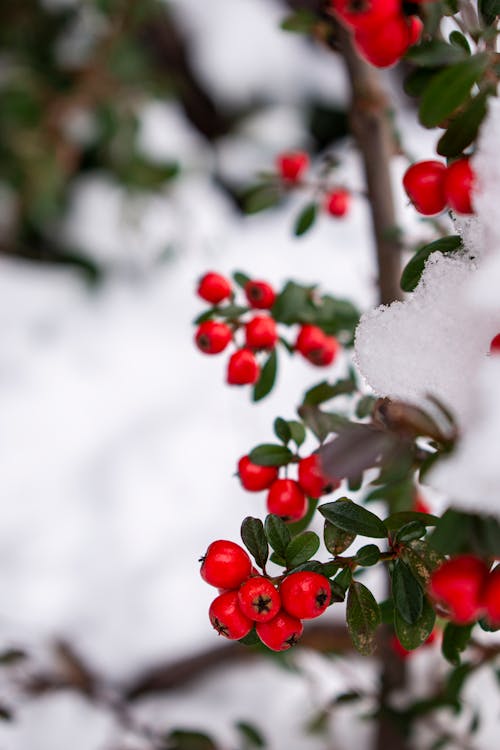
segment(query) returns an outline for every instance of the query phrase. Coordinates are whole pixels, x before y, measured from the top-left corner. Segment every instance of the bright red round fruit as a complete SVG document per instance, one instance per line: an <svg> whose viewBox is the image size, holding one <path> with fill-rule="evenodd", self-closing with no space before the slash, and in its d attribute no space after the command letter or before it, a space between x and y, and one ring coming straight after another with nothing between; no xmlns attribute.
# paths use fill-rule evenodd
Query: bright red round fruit
<svg viewBox="0 0 500 750"><path fill-rule="evenodd" d="M429 585L429 593L432 599L449 611L450 620L458 624L465 624L472 623L480 617L484 610L484 596L485 588L488 577L488 568L485 562L471 555L461 555L448 560L432 573Z"/></svg>
<svg viewBox="0 0 500 750"><path fill-rule="evenodd" d="M260 372L260 367L253 352L248 349L240 349L233 353L229 359L227 371L227 383L233 385L239 385L252 384L256 383L259 378Z"/></svg>
<svg viewBox="0 0 500 750"><path fill-rule="evenodd" d="M283 609L293 616L299 619L312 619L321 615L327 608L331 600L331 591L329 580L324 576L313 571L301 571L289 574L280 585L280 593Z"/></svg>
<svg viewBox="0 0 500 750"><path fill-rule="evenodd" d="M409 27L409 42L410 46L416 44L420 40L423 30L424 26L423 22L420 17L416 16L412 16L407 19ZM420 0L421 2L428 2L432 0ZM415 0L418 2L419 0Z"/></svg>
<svg viewBox="0 0 500 750"><path fill-rule="evenodd" d="M299 620L282 610L271 620L267 622L260 622L256 624L256 632L262 642L269 648L274 651L283 651L289 649L298 642L303 632L303 625Z"/></svg>
<svg viewBox="0 0 500 750"><path fill-rule="evenodd" d="M500 354L500 333L498 333L492 340L490 344L490 354Z"/></svg>
<svg viewBox="0 0 500 750"><path fill-rule="evenodd" d="M275 320L271 317L263 315L257 315L246 324L245 328L246 346L253 349L273 349L278 339L278 334Z"/></svg>
<svg viewBox="0 0 500 750"><path fill-rule="evenodd" d="M447 203L444 186L447 169L443 163L433 160L429 160L415 163L408 168L403 178L403 185L410 199L418 212L424 215L433 215L443 211Z"/></svg>
<svg viewBox="0 0 500 750"><path fill-rule="evenodd" d="M340 481L336 479L330 479L323 474L318 454L312 454L311 456L301 459L298 465L298 481L301 487L309 497L316 499L327 493L332 492L340 486Z"/></svg>
<svg viewBox="0 0 500 750"><path fill-rule="evenodd" d="M221 589L236 589L250 576L252 567L250 558L246 551L239 545L231 541L225 540L217 540L210 544L202 561L200 572L203 579L209 584Z"/></svg>
<svg viewBox="0 0 500 750"><path fill-rule="evenodd" d="M309 157L307 153L302 151L297 151L279 154L276 160L276 166L282 180L292 183L299 181L301 177L307 169L309 165Z"/></svg>
<svg viewBox="0 0 500 750"><path fill-rule="evenodd" d="M484 603L487 621L494 627L500 626L500 566L497 566L494 570L489 573L486 584L484 595Z"/></svg>
<svg viewBox="0 0 500 750"><path fill-rule="evenodd" d="M284 521L297 521L301 519L306 515L308 507L307 499L305 494L296 480L286 479L277 479L270 487L267 498L267 506L268 512L281 517Z"/></svg>
<svg viewBox="0 0 500 750"><path fill-rule="evenodd" d="M331 364L334 360L340 347L337 340L333 337L327 335L318 327L310 324L306 324L301 326L295 345L295 349L311 363L316 366L325 366Z"/></svg>
<svg viewBox="0 0 500 750"><path fill-rule="evenodd" d="M342 21L353 28L367 32L375 32L384 26L385 23L396 16L401 13L401 5L400 0L332 0L332 4L335 11Z"/></svg>
<svg viewBox="0 0 500 750"><path fill-rule="evenodd" d="M238 463L238 473L242 485L247 491L254 492L258 492L269 488L273 482L278 479L278 469L275 467L262 466L252 463L247 455L241 458Z"/></svg>
<svg viewBox="0 0 500 750"><path fill-rule="evenodd" d="M332 216L341 218L346 215L349 210L351 202L351 195L349 191L340 188L330 192L325 196L324 203L325 210Z"/></svg>
<svg viewBox="0 0 500 750"><path fill-rule="evenodd" d="M475 176L468 158L461 158L449 165L446 171L444 182L444 191L447 201L452 209L457 212L463 214L470 214L475 213L472 204L472 192L475 180Z"/></svg>
<svg viewBox="0 0 500 750"><path fill-rule="evenodd" d="M232 293L231 283L223 276L214 272L209 272L200 279L197 290L198 295L203 299L215 305L230 297Z"/></svg>
<svg viewBox="0 0 500 750"><path fill-rule="evenodd" d="M246 616L241 610L239 606L238 595L238 591L228 591L219 595L211 604L209 610L209 616L211 624L218 633L231 640L237 640L243 638L249 633L253 626L253 621Z"/></svg>
<svg viewBox="0 0 500 750"><path fill-rule="evenodd" d="M276 298L276 294L274 290L267 282L256 280L251 280L246 283L244 290L249 306L255 309L270 309L273 305Z"/></svg>
<svg viewBox="0 0 500 750"><path fill-rule="evenodd" d="M281 607L281 599L277 590L270 580L262 576L250 577L239 589L238 596L239 606L242 612L250 619L257 622L267 622L275 617L278 613Z"/></svg>
<svg viewBox="0 0 500 750"><path fill-rule="evenodd" d="M200 324L195 335L195 340L196 344L201 351L206 354L217 354L223 351L232 339L232 332L229 326L225 323L213 321L206 321Z"/></svg>

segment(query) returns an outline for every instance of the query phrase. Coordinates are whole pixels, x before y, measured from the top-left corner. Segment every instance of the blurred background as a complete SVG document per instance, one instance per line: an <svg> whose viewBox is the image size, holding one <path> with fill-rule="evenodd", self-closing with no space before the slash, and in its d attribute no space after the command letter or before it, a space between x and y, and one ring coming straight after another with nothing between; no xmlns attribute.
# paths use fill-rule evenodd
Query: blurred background
<svg viewBox="0 0 500 750"><path fill-rule="evenodd" d="M217 652L205 662L198 657L221 647L206 615L213 593L200 579L198 559L215 537L238 540L241 518L265 513L263 496L244 493L234 475L237 459L257 443L271 440L273 417L291 418L304 390L322 378L344 374L348 362L341 357L333 372L319 373L304 361L286 360L273 395L253 406L246 388L226 388L223 360L203 357L193 346L192 319L204 309L194 293L197 280L208 269L230 274L235 268L279 286L288 278L314 284L367 310L377 299L367 206L357 194L349 217L339 222L323 214L305 237L293 238L292 226L306 199L298 193L263 213L249 199L258 172L272 172L277 153L300 147L319 162L326 155L340 159L337 177L353 191L363 191L360 167L348 134L346 83L340 59L302 36L279 29L288 12L284 3L267 0L140 0L19 0L0 7L0 488L0 632L2 648L0 745L6 750L149 750L160 747L202 750L264 746L301 750L368 746L371 728L368 722L352 723L353 710L346 704L320 722L324 707L336 694L376 684L370 664L358 670L356 658L329 660L306 650L286 659L227 660ZM405 131L405 148L425 157L434 136L417 129L400 94L397 127ZM117 698L159 669L172 678L169 690L147 689L125 709ZM429 228L415 219L398 190L399 222L418 239L429 235ZM193 664L194 679L183 683L180 665ZM406 166L399 156L393 164L395 180ZM384 73L389 88L398 72ZM33 685L29 699L19 685Z"/></svg>

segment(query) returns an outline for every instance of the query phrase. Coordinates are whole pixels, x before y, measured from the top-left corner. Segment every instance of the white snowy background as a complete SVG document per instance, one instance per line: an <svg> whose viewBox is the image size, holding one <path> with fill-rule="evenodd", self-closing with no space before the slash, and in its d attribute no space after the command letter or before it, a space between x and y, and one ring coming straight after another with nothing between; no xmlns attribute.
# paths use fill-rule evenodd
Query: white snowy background
<svg viewBox="0 0 500 750"><path fill-rule="evenodd" d="M275 415L292 418L301 393L315 381L336 375L284 357L276 392L261 404L251 405L247 389L229 388L223 384L225 357L204 358L193 346L192 318L203 308L193 293L197 278L208 269L229 273L236 268L278 285L290 278L315 283L369 311L377 302L367 206L358 198L349 217L340 223L323 216L308 236L293 240L290 230L300 202L294 200L276 211L243 219L209 177L214 163L223 174L251 181L256 169L269 168L277 151L306 145L300 103L311 94L331 103L345 103L346 89L341 67L334 57L279 29L280 8L267 0L172 1L172 5L192 40L197 71L222 101L243 102L258 94L269 104L211 152L184 120L175 103L158 102L144 109L140 137L141 148L159 160L179 159L183 174L167 191L137 200L97 174L81 184L73 196L70 216L61 231L110 271L105 286L91 291L73 273L6 259L0 261L0 566L0 633L2 645L26 647L39 660L56 637L68 639L93 667L112 682L126 682L147 666L194 653L218 642L208 623L207 608L215 593L200 580L197 560L214 538L238 539L241 519L248 514L264 515L264 496L244 493L233 475L238 458L254 444L271 439ZM165 730L180 726L210 730L225 748L235 748L234 721L255 722L275 750L320 750L326 740L302 733L305 722L337 693L361 685L375 691L375 676L367 662L328 660L304 652L296 657L302 673L284 672L271 661L218 671L188 688L142 704L137 715ZM1 750L141 750L140 741L124 734L107 713L76 695L60 692L20 706L15 724L0 723ZM370 723L352 720L361 707L340 709L330 724L331 748L369 748ZM498 445L498 362L477 376L478 402L490 392L482 418ZM399 120L408 150L418 158L429 158L435 135L418 129L403 102ZM405 160L394 159L393 169L400 221L417 240L432 234L408 207L399 187ZM445 668L433 648L411 660L415 691L425 692L430 674ZM491 750L498 704L491 698L477 742L479 750ZM352 188L362 186L356 155L349 153L341 170ZM488 673L479 673L470 684L468 696L495 692ZM484 303L492 284L484 277L476 296ZM465 441L463 452L478 450Z"/></svg>

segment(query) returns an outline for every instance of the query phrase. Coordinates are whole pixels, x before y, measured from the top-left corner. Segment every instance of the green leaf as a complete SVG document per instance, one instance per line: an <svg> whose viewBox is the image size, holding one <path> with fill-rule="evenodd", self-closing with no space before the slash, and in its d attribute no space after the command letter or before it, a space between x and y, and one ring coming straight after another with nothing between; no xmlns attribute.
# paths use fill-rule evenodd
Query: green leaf
<svg viewBox="0 0 500 750"><path fill-rule="evenodd" d="M292 453L286 446L275 444L262 444L257 446L250 452L249 457L251 462L261 466L280 466L288 464L294 458Z"/></svg>
<svg viewBox="0 0 500 750"><path fill-rule="evenodd" d="M246 721L237 721L235 726L242 736L245 743L244 750L251 748L265 748L267 744L261 732L254 725L249 723Z"/></svg>
<svg viewBox="0 0 500 750"><path fill-rule="evenodd" d="M301 9L290 15L281 22L281 29L287 31L291 32L308 34L312 32L318 21L318 17L310 11L303 9Z"/></svg>
<svg viewBox="0 0 500 750"><path fill-rule="evenodd" d="M489 57L487 53L480 53L447 68L437 74L426 89L421 100L419 115L421 123L425 126L431 128L437 126L463 104L464 100L469 96L472 87L482 76L488 65Z"/></svg>
<svg viewBox="0 0 500 750"><path fill-rule="evenodd" d="M250 309L247 307L230 304L223 307L219 307L215 308L218 316L228 319L237 319L246 313Z"/></svg>
<svg viewBox="0 0 500 750"><path fill-rule="evenodd" d="M394 604L392 599L387 599L379 603L379 607L381 615L381 619L384 624L393 625L395 613Z"/></svg>
<svg viewBox="0 0 500 750"><path fill-rule="evenodd" d="M287 547L285 553L285 557L288 568L293 568L304 563L312 558L319 548L320 542L318 535L312 531L305 531L291 539Z"/></svg>
<svg viewBox="0 0 500 750"><path fill-rule="evenodd" d="M300 447L304 442L306 438L306 431L304 425L300 422L291 419L288 423L289 431L290 429L291 438L295 443L297 447Z"/></svg>
<svg viewBox="0 0 500 750"><path fill-rule="evenodd" d="M385 526L391 531L400 529L411 522L419 522L425 526L434 526L441 520L436 516L426 513L422 513L415 511L402 511L394 513L387 517L384 521Z"/></svg>
<svg viewBox="0 0 500 750"><path fill-rule="evenodd" d="M355 556L355 560L358 565L365 567L372 566L379 562L380 556L380 551L378 547L374 544L370 544L362 547L358 550Z"/></svg>
<svg viewBox="0 0 500 750"><path fill-rule="evenodd" d="M361 397L357 403L355 411L356 416L361 419L368 417L372 412L376 399L374 396L366 395Z"/></svg>
<svg viewBox="0 0 500 750"><path fill-rule="evenodd" d="M434 627L436 615L432 607L425 598L421 616L417 619L415 623L410 625L403 619L399 611L395 610L394 617L394 624L397 637L403 647L409 651L416 649L428 639Z"/></svg>
<svg viewBox="0 0 500 750"><path fill-rule="evenodd" d="M276 379L278 359L277 358L277 350L273 349L263 366L258 380L254 387L252 401L257 402L261 400L269 394L273 387Z"/></svg>
<svg viewBox="0 0 500 750"><path fill-rule="evenodd" d="M294 228L294 234L298 237L304 235L314 224L317 214L317 203L309 203L302 211L297 218Z"/></svg>
<svg viewBox="0 0 500 750"><path fill-rule="evenodd" d="M380 611L377 603L370 590L358 581L354 581L349 588L347 599L346 617L347 625L351 638L355 647L362 655L371 655L375 649L375 632L381 621Z"/></svg>
<svg viewBox="0 0 500 750"><path fill-rule="evenodd" d="M493 24L496 18L500 13L500 0L479 0L478 4L478 8L482 18L485 24L489 26Z"/></svg>
<svg viewBox="0 0 500 750"><path fill-rule="evenodd" d="M329 552L335 556L341 554L352 544L356 537L356 534L344 531L344 530L326 520L324 521L324 540L325 546Z"/></svg>
<svg viewBox="0 0 500 750"><path fill-rule="evenodd" d="M410 625L414 625L422 615L424 598L422 588L408 566L401 560L396 560L392 572L392 592L396 610L400 615L404 621Z"/></svg>
<svg viewBox="0 0 500 750"><path fill-rule="evenodd" d="M403 271L400 284L401 288L407 292L413 291L419 283L426 262L430 255L435 252L448 253L455 252L462 249L462 243L461 238L457 235L441 238L420 248L416 254L409 261Z"/></svg>
<svg viewBox="0 0 500 750"><path fill-rule="evenodd" d="M463 48L452 45L442 40L434 39L428 41L424 41L417 46L411 47L406 55L406 59L422 67L437 67L454 64L463 60L466 54Z"/></svg>
<svg viewBox="0 0 500 750"><path fill-rule="evenodd" d="M421 522L416 520L417 521L411 521L400 528L394 536L395 541L405 543L419 539L425 535L426 531L425 525Z"/></svg>
<svg viewBox="0 0 500 750"><path fill-rule="evenodd" d="M204 733L188 730L176 729L168 734L167 741L169 750L217 750L217 747L210 737Z"/></svg>
<svg viewBox="0 0 500 750"><path fill-rule="evenodd" d="M469 43L466 37L460 31L455 30L450 33L449 38L450 43L457 47L462 49L467 55L471 55L471 51Z"/></svg>
<svg viewBox="0 0 500 750"><path fill-rule="evenodd" d="M270 513L265 520L265 530L269 543L275 552L284 560L286 549L291 539L291 535L287 525L285 523L280 517Z"/></svg>
<svg viewBox="0 0 500 750"><path fill-rule="evenodd" d="M308 527L315 513L318 503L318 499L308 498L308 509L306 515L301 520L291 523L287 524L290 531L292 537L298 534Z"/></svg>
<svg viewBox="0 0 500 750"><path fill-rule="evenodd" d="M431 69L427 68L419 68L414 70L407 75L404 81L403 87L406 94L412 97L420 97L432 80L436 73L441 68L435 68Z"/></svg>
<svg viewBox="0 0 500 750"><path fill-rule="evenodd" d="M419 540L409 542L405 545L402 554L403 559L411 569L413 574L420 582L421 586L425 589L429 582L432 572L445 561L445 557L430 546L427 541Z"/></svg>
<svg viewBox="0 0 500 750"><path fill-rule="evenodd" d="M446 626L443 633L442 650L443 656L453 665L458 666L461 661L461 655L468 645L472 631L474 625L466 625L462 626L449 622Z"/></svg>
<svg viewBox="0 0 500 750"><path fill-rule="evenodd" d="M332 523L345 531L364 536L376 538L383 538L387 537L387 529L383 522L374 514L353 502L347 498L340 498L342 499L322 505L318 509L325 518Z"/></svg>
<svg viewBox="0 0 500 750"><path fill-rule="evenodd" d="M278 296L271 311L272 317L278 322L288 325L300 322L302 317L311 309L311 298L314 288L302 286L290 281L285 286L283 290Z"/></svg>
<svg viewBox="0 0 500 750"><path fill-rule="evenodd" d="M447 679L445 688L446 698L452 703L458 703L460 699L460 694L467 678L472 674L474 670L471 664L465 663L461 664L451 671Z"/></svg>
<svg viewBox="0 0 500 750"><path fill-rule="evenodd" d="M272 183L267 182L262 184L256 185L246 190L242 197L242 201L245 212L249 214L253 214L275 206L279 203L282 197L282 192L279 186Z"/></svg>
<svg viewBox="0 0 500 750"><path fill-rule="evenodd" d="M491 91L485 90L472 99L468 105L454 118L444 134L441 137L437 145L437 152L442 155L448 157L458 156L476 139L479 128L487 112L487 101Z"/></svg>
<svg viewBox="0 0 500 750"><path fill-rule="evenodd" d="M246 646L253 646L260 645L261 643L260 639L257 634L254 627L247 635L240 639L238 639L238 642Z"/></svg>
<svg viewBox="0 0 500 750"><path fill-rule="evenodd" d="M341 379L332 384L324 381L309 389L305 394L303 400L303 404L308 405L317 405L334 398L339 395L351 394L355 391L357 387L356 383L352 378Z"/></svg>
<svg viewBox="0 0 500 750"><path fill-rule="evenodd" d="M241 527L241 537L245 545L254 558L257 564L260 568L264 568L268 558L268 544L263 525L260 519L249 516L243 520Z"/></svg>
<svg viewBox="0 0 500 750"><path fill-rule="evenodd" d="M339 587L345 592L351 584L353 580L352 572L350 568L346 567L335 577L334 583Z"/></svg>
<svg viewBox="0 0 500 750"><path fill-rule="evenodd" d="M290 428L287 421L280 417L276 417L273 427L276 437L280 440L286 445L290 441L291 437L291 433Z"/></svg>
<svg viewBox="0 0 500 750"><path fill-rule="evenodd" d="M243 289L250 280L251 280L249 276L239 271L235 271L232 275L233 279L238 286Z"/></svg>

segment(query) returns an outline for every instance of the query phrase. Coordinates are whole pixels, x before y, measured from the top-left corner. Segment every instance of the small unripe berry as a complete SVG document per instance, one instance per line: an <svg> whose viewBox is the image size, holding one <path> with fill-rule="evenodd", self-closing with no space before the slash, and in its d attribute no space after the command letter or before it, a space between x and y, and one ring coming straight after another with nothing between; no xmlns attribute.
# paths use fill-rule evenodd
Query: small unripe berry
<svg viewBox="0 0 500 750"><path fill-rule="evenodd" d="M307 169L309 165L309 157L306 152L297 151L279 154L276 160L276 165L281 178L284 182L294 183L299 181L301 177Z"/></svg>
<svg viewBox="0 0 500 750"><path fill-rule="evenodd" d="M249 280L244 288L245 293L249 306L255 309L270 309L273 305L276 298L276 294L274 290L267 282L256 280Z"/></svg>
<svg viewBox="0 0 500 750"><path fill-rule="evenodd" d="M346 215L349 210L351 202L351 195L349 191L340 188L330 192L325 196L324 203L325 210L332 216L341 218Z"/></svg>
<svg viewBox="0 0 500 750"><path fill-rule="evenodd" d="M229 326L225 323L213 321L206 321L200 324L195 335L196 344L201 351L206 354L217 354L223 351L232 339L232 332Z"/></svg>
<svg viewBox="0 0 500 750"><path fill-rule="evenodd" d="M383 27L386 22L397 15L401 12L401 7L400 0L332 0L332 4L335 11L344 23L358 30L362 30L367 32L374 31L374 32Z"/></svg>
<svg viewBox="0 0 500 750"><path fill-rule="evenodd" d="M200 572L203 579L209 584L221 589L237 589L243 581L247 579L251 573L252 566L250 558L247 553L240 545L228 540L216 540L210 544L202 561Z"/></svg>
<svg viewBox="0 0 500 750"><path fill-rule="evenodd" d="M319 327L310 324L306 324L301 326L295 345L295 349L311 363L316 366L323 366L331 364L335 358L339 349L338 341L334 337L326 335Z"/></svg>
<svg viewBox="0 0 500 750"><path fill-rule="evenodd" d="M413 164L407 170L403 178L403 185L410 199L418 212L424 215L431 215L439 213L446 207L447 201L444 188L444 184L446 172L446 167L443 163L433 160L428 160Z"/></svg>
<svg viewBox="0 0 500 750"><path fill-rule="evenodd" d="M429 594L437 603L443 605L449 612L450 620L458 624L465 624L472 623L480 617L484 608L484 592L488 574L488 568L485 562L471 555L461 555L448 560L432 573L429 585Z"/></svg>
<svg viewBox="0 0 500 750"><path fill-rule="evenodd" d="M238 594L238 599L240 608L243 613L252 620L258 622L267 622L275 617L278 613L281 607L281 599L279 593L269 579L260 576L250 578L241 585Z"/></svg>
<svg viewBox="0 0 500 750"><path fill-rule="evenodd" d="M297 521L303 518L307 514L308 505L306 495L295 480L287 479L277 479L270 487L267 498L267 506L268 512L278 516L287 521Z"/></svg>
<svg viewBox="0 0 500 750"><path fill-rule="evenodd" d="M243 638L249 633L253 626L253 621L248 618L240 609L238 601L238 591L228 591L219 595L211 604L209 610L209 616L211 624L218 633L231 640L237 640Z"/></svg>
<svg viewBox="0 0 500 750"><path fill-rule="evenodd" d="M246 324L245 328L246 346L253 349L273 349L278 339L278 334L275 320L271 317L263 315L257 315Z"/></svg>
<svg viewBox="0 0 500 750"><path fill-rule="evenodd" d="M500 333L498 333L492 340L490 344L490 353L493 354L500 354Z"/></svg>
<svg viewBox="0 0 500 750"><path fill-rule="evenodd" d="M252 384L256 383L259 378L260 372L260 367L253 352L246 348L235 351L231 356L228 363L227 374L227 383L233 385L239 385Z"/></svg>
<svg viewBox="0 0 500 750"><path fill-rule="evenodd" d="M274 651L283 651L289 649L298 642L303 632L303 625L299 620L282 610L271 620L267 622L259 622L256 626L256 632L262 642L269 648Z"/></svg>
<svg viewBox="0 0 500 750"><path fill-rule="evenodd" d="M273 482L278 479L278 469L275 467L262 466L252 463L247 455L241 458L238 463L238 473L242 485L247 491L254 492L258 492L269 488Z"/></svg>
<svg viewBox="0 0 500 750"><path fill-rule="evenodd" d="M444 182L444 191L447 201L452 209L457 212L463 214L470 214L474 213L472 202L472 190L474 185L475 177L468 158L461 158L449 165L446 171Z"/></svg>
<svg viewBox="0 0 500 750"><path fill-rule="evenodd" d="M280 593L283 609L293 616L299 619L312 619L321 615L327 608L331 600L331 591L329 580L321 574L311 571L301 571L289 574L280 585Z"/></svg>
<svg viewBox="0 0 500 750"><path fill-rule="evenodd" d="M199 282L197 292L201 298L215 305L230 297L232 293L232 288L228 279L217 273L213 272L209 272L202 277Z"/></svg>
<svg viewBox="0 0 500 750"><path fill-rule="evenodd" d="M315 499L319 498L324 494L332 492L340 486L340 481L335 479L331 479L327 477L322 473L320 461L318 454L312 454L311 456L301 459L298 465L298 481L301 487L308 496Z"/></svg>

